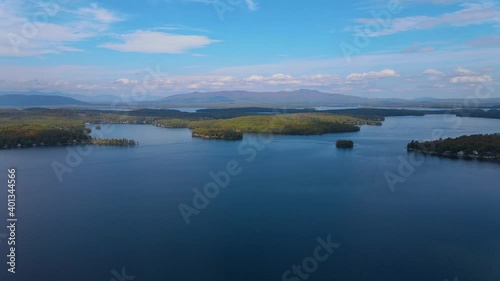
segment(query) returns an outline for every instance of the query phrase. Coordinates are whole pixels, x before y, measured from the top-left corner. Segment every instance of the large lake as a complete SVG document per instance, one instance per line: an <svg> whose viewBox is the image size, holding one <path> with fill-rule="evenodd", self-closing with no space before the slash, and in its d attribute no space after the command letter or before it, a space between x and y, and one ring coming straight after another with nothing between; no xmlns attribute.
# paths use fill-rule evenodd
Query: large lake
<svg viewBox="0 0 500 281"><path fill-rule="evenodd" d="M420 158L406 152L405 145L412 139L426 140L436 137L454 137L467 134L500 132L500 121L491 119L467 118L456 119L437 116L388 118L381 127L363 126L360 132L317 136L275 136L264 144L257 136L246 135L243 142L193 140L189 130L157 128L153 126L115 125L104 137L131 138L140 141L139 147L95 147L90 153L80 148L81 159L66 158L72 154L65 147L0 150L0 181L3 185L0 200L1 232L5 233L7 168L17 168L17 210L18 218L16 279L6 272L7 243L4 237L0 244L0 280L83 281L281 281L283 273L306 260L313 269L306 280L331 281L441 281L445 280L500 281L500 165L495 163L455 160L432 157ZM196 215L192 215L188 226L177 207L182 203L193 206L193 188L203 189L205 185L213 181L209 174L223 170L237 161L242 172L230 178L230 183ZM323 262L310 261L321 238L326 241L329 237L332 242L341 244ZM353 151L337 150L333 143L340 138L353 139L356 145ZM56 162L73 168L59 180L52 166ZM384 175L388 173L401 177L392 191ZM286 276L293 281L305 280L293 273ZM408 161L412 165L398 172L400 166ZM124 269L127 276L115 276Z"/></svg>

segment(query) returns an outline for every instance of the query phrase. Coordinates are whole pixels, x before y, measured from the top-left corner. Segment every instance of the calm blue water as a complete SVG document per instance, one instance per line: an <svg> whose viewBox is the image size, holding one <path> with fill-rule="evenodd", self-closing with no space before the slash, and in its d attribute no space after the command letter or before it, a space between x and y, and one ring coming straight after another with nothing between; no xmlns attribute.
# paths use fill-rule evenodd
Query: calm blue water
<svg viewBox="0 0 500 281"><path fill-rule="evenodd" d="M134 281L253 281L282 280L282 274L314 253L318 237L342 244L326 261L320 263L306 280L383 281L468 280L500 281L500 164L460 161L429 157L391 191L384 176L386 172L397 173L402 159L410 159L404 147L411 139L430 140L433 136L452 137L467 134L500 132L499 120L462 118L460 125L442 116L387 118L382 127L365 126L357 133L317 136L275 136L269 144L258 143L260 150L251 161L251 142L257 136L245 136L244 142L208 141L192 139L189 130L156 128L152 126L118 125L104 137L122 137L137 139L141 146L126 148L96 147L59 181L51 165L55 161L66 164L67 148L42 148L0 151L0 182L5 183L8 167L17 167L18 185L17 272L14 279L5 271L6 240L0 242L1 280L85 281L132 280L116 278L111 271L120 272L125 266L127 275L135 277ZM186 225L177 206L181 203L192 205L193 188L202 188L212 180L208 173L224 170L229 161L237 161L242 169L241 174L231 177L229 185ZM357 145L353 151L336 150L333 143L339 138L353 139ZM3 210L6 202L6 183L0 199ZM0 224L5 225L5 213L2 209Z"/></svg>

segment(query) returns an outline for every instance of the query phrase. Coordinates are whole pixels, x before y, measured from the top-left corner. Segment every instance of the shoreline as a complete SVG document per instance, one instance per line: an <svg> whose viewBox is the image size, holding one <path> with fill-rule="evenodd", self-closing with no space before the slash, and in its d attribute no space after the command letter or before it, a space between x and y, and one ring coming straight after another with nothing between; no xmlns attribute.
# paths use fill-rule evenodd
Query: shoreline
<svg viewBox="0 0 500 281"><path fill-rule="evenodd" d="M500 163L500 157L492 156L467 155L463 155L458 153L454 154L440 153L429 151L425 151L417 149L408 149L407 151L410 153L419 153L425 155L438 157L442 158L459 160L474 161L472 160L482 161L495 162Z"/></svg>
<svg viewBox="0 0 500 281"><path fill-rule="evenodd" d="M84 145L101 146L124 147L138 146L140 142L133 140L131 140L127 139L128 143L126 145L125 143L121 144L112 144L110 143L112 139L104 139L104 142L101 143L97 142L87 141L83 142L70 142L47 145L45 144L22 145L18 144L17 146L0 147L0 150L16 149L37 148L54 147L71 146ZM103 140L101 139L95 139L98 140Z"/></svg>

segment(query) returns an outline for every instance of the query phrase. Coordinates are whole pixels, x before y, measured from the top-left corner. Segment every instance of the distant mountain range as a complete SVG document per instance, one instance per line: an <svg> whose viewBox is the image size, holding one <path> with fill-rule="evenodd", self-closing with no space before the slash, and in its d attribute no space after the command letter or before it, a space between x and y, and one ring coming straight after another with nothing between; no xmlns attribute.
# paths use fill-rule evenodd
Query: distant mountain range
<svg viewBox="0 0 500 281"><path fill-rule="evenodd" d="M312 90L297 90L299 91L261 92L235 91L205 92L197 92L186 94L182 94L171 96L162 99L157 103L164 104L168 104L190 106L221 105L254 105L287 106L311 106L332 105L359 104L368 103L370 100L366 98L336 94L330 94Z"/></svg>
<svg viewBox="0 0 500 281"><path fill-rule="evenodd" d="M0 90L0 95L18 95L41 96L57 96L70 98L91 104L101 104L105 105L122 101L121 97L117 95L104 94L96 95L88 96L90 95L74 94L70 94L58 92L48 92L50 93L37 91L19 92L1 92ZM155 96L149 95L151 96L146 96L145 101L148 102L155 101L161 99L161 97Z"/></svg>
<svg viewBox="0 0 500 281"><path fill-rule="evenodd" d="M234 106L263 106L278 107L282 106L297 107L340 106L426 106L434 105L451 106L463 106L465 99L439 99L428 97L410 100L409 99L387 98L366 98L354 96L338 94L331 94L313 90L299 90L295 91L263 92L233 91L205 92L197 92L166 97L156 102L157 105L164 105L184 107L210 107L221 106L225 107ZM492 99L479 99L479 106L489 106L500 105L500 98Z"/></svg>
<svg viewBox="0 0 500 281"><path fill-rule="evenodd" d="M31 106L47 106L86 105L90 105L88 103L71 98L67 97L52 95L28 95L10 94L5 95L0 95L0 106L18 106L22 107Z"/></svg>
<svg viewBox="0 0 500 281"><path fill-rule="evenodd" d="M298 90L296 91L262 92L236 91L197 92L170 96L153 100L153 96L149 100L138 103L137 106L146 107L160 107L164 108L185 107L246 107L250 106L273 107L291 107L348 106L381 106L406 107L417 106L423 107L430 106L440 106L444 107L457 106L463 106L465 99L439 99L428 97L410 100L393 98L367 98L338 94L331 94L313 90ZM19 107L42 106L108 106L113 103L120 105L121 98L114 95L99 95L95 96L75 95L60 93L47 93L32 91L34 92L0 92L0 106L15 106ZM479 99L479 106L490 106L494 107L500 105L500 98Z"/></svg>

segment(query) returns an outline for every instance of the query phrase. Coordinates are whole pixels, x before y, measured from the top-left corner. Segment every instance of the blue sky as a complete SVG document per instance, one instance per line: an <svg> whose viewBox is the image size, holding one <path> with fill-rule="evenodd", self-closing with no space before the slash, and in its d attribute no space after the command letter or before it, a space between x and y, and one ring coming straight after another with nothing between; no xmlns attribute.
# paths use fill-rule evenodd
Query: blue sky
<svg viewBox="0 0 500 281"><path fill-rule="evenodd" d="M474 96L479 84L498 91L490 91L490 97L500 97L499 77L500 53L500 1L412 0L367 0L363 1L301 0L183 0L103 1L43 0L39 1L5 0L0 2L0 83L3 91L25 91L32 90L93 95L104 94L126 95L147 82L147 95L161 96L198 91L239 90L262 91L296 90L304 88L365 97L392 97L405 98L428 97L445 98Z"/></svg>

